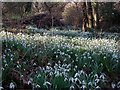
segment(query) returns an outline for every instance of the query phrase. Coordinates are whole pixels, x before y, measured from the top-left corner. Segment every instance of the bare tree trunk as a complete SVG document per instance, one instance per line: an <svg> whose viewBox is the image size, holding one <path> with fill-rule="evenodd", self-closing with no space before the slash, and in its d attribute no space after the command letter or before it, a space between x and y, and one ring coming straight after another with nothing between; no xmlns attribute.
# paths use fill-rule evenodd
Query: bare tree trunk
<svg viewBox="0 0 120 90"><path fill-rule="evenodd" d="M87 31L85 29L85 18L83 18L82 29L83 32Z"/></svg>
<svg viewBox="0 0 120 90"><path fill-rule="evenodd" d="M85 28L86 26L87 28L89 24L88 19L88 5L87 1L83 3L83 18L82 31L85 32L86 31Z"/></svg>
<svg viewBox="0 0 120 90"><path fill-rule="evenodd" d="M86 2L83 2L83 16L82 27L82 31L85 32L86 23L86 19L85 21L86 17L85 18L86 14Z"/></svg>
<svg viewBox="0 0 120 90"><path fill-rule="evenodd" d="M93 11L92 2L88 2L89 9L89 13L90 17L89 20L90 24L90 28L94 28L94 22Z"/></svg>
<svg viewBox="0 0 120 90"><path fill-rule="evenodd" d="M74 30L78 30L78 29L80 22L79 24L80 20L80 17L78 13L77 16L76 15L74 22L75 20L74 25ZM80 2L74 2L76 7L77 12L79 12L79 10L78 3Z"/></svg>
<svg viewBox="0 0 120 90"><path fill-rule="evenodd" d="M99 3L97 1L96 6L96 25L99 30Z"/></svg>

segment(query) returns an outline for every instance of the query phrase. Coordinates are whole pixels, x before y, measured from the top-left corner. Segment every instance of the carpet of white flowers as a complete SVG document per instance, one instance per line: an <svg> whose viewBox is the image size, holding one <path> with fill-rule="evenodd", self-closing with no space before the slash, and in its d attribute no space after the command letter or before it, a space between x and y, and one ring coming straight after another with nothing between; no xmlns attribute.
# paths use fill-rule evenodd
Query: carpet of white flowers
<svg viewBox="0 0 120 90"><path fill-rule="evenodd" d="M0 38L2 38L2 68L3 74L2 76L3 88L36 88L46 88L50 89L67 88L71 89L84 88L94 89L97 88L120 88L120 69L119 44L119 40L116 40L113 36L113 38L98 38L92 37L94 38L84 37L88 34L83 35L84 33L76 37L68 36L61 35L56 31L58 34L54 35L54 34L50 35L46 33L42 34L38 33L34 34L27 34L19 33L15 34L9 32L1 31L0 34ZM60 31L63 32L65 31Z"/></svg>

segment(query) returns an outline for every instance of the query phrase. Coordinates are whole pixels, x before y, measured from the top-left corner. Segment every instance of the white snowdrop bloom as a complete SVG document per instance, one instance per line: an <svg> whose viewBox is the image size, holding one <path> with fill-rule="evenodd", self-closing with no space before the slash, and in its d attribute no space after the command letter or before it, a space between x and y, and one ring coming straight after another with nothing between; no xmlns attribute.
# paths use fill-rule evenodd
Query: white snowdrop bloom
<svg viewBox="0 0 120 90"><path fill-rule="evenodd" d="M106 56L104 56L104 59L106 59Z"/></svg>
<svg viewBox="0 0 120 90"><path fill-rule="evenodd" d="M70 90L76 88L73 86L74 85L70 86Z"/></svg>
<svg viewBox="0 0 120 90"><path fill-rule="evenodd" d="M11 61L13 61L13 58L11 58Z"/></svg>
<svg viewBox="0 0 120 90"><path fill-rule="evenodd" d="M58 61L59 64L62 62Z"/></svg>
<svg viewBox="0 0 120 90"><path fill-rule="evenodd" d="M100 88L98 85L96 88Z"/></svg>
<svg viewBox="0 0 120 90"><path fill-rule="evenodd" d="M95 74L94 77L98 78L98 74Z"/></svg>
<svg viewBox="0 0 120 90"><path fill-rule="evenodd" d="M37 56L37 53L34 55Z"/></svg>
<svg viewBox="0 0 120 90"><path fill-rule="evenodd" d="M117 88L120 88L120 80L117 84Z"/></svg>
<svg viewBox="0 0 120 90"><path fill-rule="evenodd" d="M46 69L50 69L50 67L48 66L46 66Z"/></svg>
<svg viewBox="0 0 120 90"><path fill-rule="evenodd" d="M69 79L65 78L64 81L67 81Z"/></svg>
<svg viewBox="0 0 120 90"><path fill-rule="evenodd" d="M76 73L74 77L77 77L78 76L79 78L80 74L78 73Z"/></svg>
<svg viewBox="0 0 120 90"><path fill-rule="evenodd" d="M83 80L82 83L84 85L87 83Z"/></svg>
<svg viewBox="0 0 120 90"><path fill-rule="evenodd" d="M77 68L77 66L74 67Z"/></svg>
<svg viewBox="0 0 120 90"><path fill-rule="evenodd" d="M21 78L25 76L21 75Z"/></svg>
<svg viewBox="0 0 120 90"><path fill-rule="evenodd" d="M74 82L74 78L73 79L72 77L68 80Z"/></svg>
<svg viewBox="0 0 120 90"><path fill-rule="evenodd" d="M81 74L79 75L84 74L85 74L83 70L82 69L79 73Z"/></svg>
<svg viewBox="0 0 120 90"><path fill-rule="evenodd" d="M6 63L6 60L3 60L4 63Z"/></svg>
<svg viewBox="0 0 120 90"><path fill-rule="evenodd" d="M117 58L119 57L115 54L113 54L112 56L113 58Z"/></svg>
<svg viewBox="0 0 120 90"><path fill-rule="evenodd" d="M58 55L56 55L56 58L58 58Z"/></svg>
<svg viewBox="0 0 120 90"><path fill-rule="evenodd" d="M47 86L45 85L51 85L51 83L47 81L46 82L45 81L43 85Z"/></svg>
<svg viewBox="0 0 120 90"><path fill-rule="evenodd" d="M93 57L89 56L88 58L91 59Z"/></svg>
<svg viewBox="0 0 120 90"><path fill-rule="evenodd" d="M9 66L7 65L9 64L5 64L5 67Z"/></svg>
<svg viewBox="0 0 120 90"><path fill-rule="evenodd" d="M67 68L71 67L71 64L69 64L68 63Z"/></svg>
<svg viewBox="0 0 120 90"><path fill-rule="evenodd" d="M119 61L120 60L116 60L117 64Z"/></svg>
<svg viewBox="0 0 120 90"><path fill-rule="evenodd" d="M112 88L115 88L116 85L113 83L111 84Z"/></svg>
<svg viewBox="0 0 120 90"><path fill-rule="evenodd" d="M93 86L97 86L97 83L96 82L92 83L95 85Z"/></svg>
<svg viewBox="0 0 120 90"><path fill-rule="evenodd" d="M78 81L80 83L82 82L77 78L74 79L76 83Z"/></svg>
<svg viewBox="0 0 120 90"><path fill-rule="evenodd" d="M15 55L11 54L11 58L12 57Z"/></svg>
<svg viewBox="0 0 120 90"><path fill-rule="evenodd" d="M41 77L41 74L39 74L38 73L37 78Z"/></svg>
<svg viewBox="0 0 120 90"><path fill-rule="evenodd" d="M105 79L105 77L103 74L101 75L100 76L101 79Z"/></svg>
<svg viewBox="0 0 120 90"><path fill-rule="evenodd" d="M75 67L73 70L76 71Z"/></svg>
<svg viewBox="0 0 120 90"><path fill-rule="evenodd" d="M40 88L40 84L39 86L38 84L34 87L39 88Z"/></svg>
<svg viewBox="0 0 120 90"><path fill-rule="evenodd" d="M86 67L84 64L83 67Z"/></svg>
<svg viewBox="0 0 120 90"><path fill-rule="evenodd" d="M68 55L69 58L72 58L70 57L72 56Z"/></svg>
<svg viewBox="0 0 120 90"><path fill-rule="evenodd" d="M4 88L0 86L0 90L4 89Z"/></svg>
<svg viewBox="0 0 120 90"><path fill-rule="evenodd" d="M28 85L32 83L33 82L29 81L27 83Z"/></svg>
<svg viewBox="0 0 120 90"><path fill-rule="evenodd" d="M95 82L99 83L97 82L101 81L99 79L95 79Z"/></svg>
<svg viewBox="0 0 120 90"><path fill-rule="evenodd" d="M17 68L19 68L19 65L17 65Z"/></svg>
<svg viewBox="0 0 120 90"><path fill-rule="evenodd" d="M0 69L5 70L3 67Z"/></svg>
<svg viewBox="0 0 120 90"><path fill-rule="evenodd" d="M103 66L102 62L101 65L102 66Z"/></svg>
<svg viewBox="0 0 120 90"><path fill-rule="evenodd" d="M87 84L92 86L92 82L90 82Z"/></svg>
<svg viewBox="0 0 120 90"><path fill-rule="evenodd" d="M54 75L53 74L53 72L50 72L50 76Z"/></svg>
<svg viewBox="0 0 120 90"><path fill-rule="evenodd" d="M31 83L33 80L33 78L30 78Z"/></svg>
<svg viewBox="0 0 120 90"><path fill-rule="evenodd" d="M3 56L4 57L6 57L5 53Z"/></svg>
<svg viewBox="0 0 120 90"><path fill-rule="evenodd" d="M86 85L82 85L81 88L87 88Z"/></svg>
<svg viewBox="0 0 120 90"><path fill-rule="evenodd" d="M37 65L35 62L33 65Z"/></svg>
<svg viewBox="0 0 120 90"><path fill-rule="evenodd" d="M14 89L15 87L15 85L11 82L9 86L10 89Z"/></svg>

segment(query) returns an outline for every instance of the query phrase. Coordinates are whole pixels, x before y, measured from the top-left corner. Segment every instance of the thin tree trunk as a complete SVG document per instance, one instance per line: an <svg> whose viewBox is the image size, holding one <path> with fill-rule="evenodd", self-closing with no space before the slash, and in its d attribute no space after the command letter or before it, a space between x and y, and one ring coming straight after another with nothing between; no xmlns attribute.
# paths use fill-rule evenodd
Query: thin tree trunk
<svg viewBox="0 0 120 90"><path fill-rule="evenodd" d="M80 17L78 13L77 14L75 18L74 26L74 30L78 30L79 25L80 23L79 24L80 20ZM78 3L79 2L74 2L76 7L77 12L79 12Z"/></svg>
<svg viewBox="0 0 120 90"><path fill-rule="evenodd" d="M92 3L90 2L88 2L89 12L89 19L90 27L89 25L90 28L94 28L94 23L93 10Z"/></svg>
<svg viewBox="0 0 120 90"><path fill-rule="evenodd" d="M96 6L96 25L99 30L99 3L97 1Z"/></svg>
<svg viewBox="0 0 120 90"><path fill-rule="evenodd" d="M83 18L82 27L82 31L85 32L86 22L86 2L83 2Z"/></svg>

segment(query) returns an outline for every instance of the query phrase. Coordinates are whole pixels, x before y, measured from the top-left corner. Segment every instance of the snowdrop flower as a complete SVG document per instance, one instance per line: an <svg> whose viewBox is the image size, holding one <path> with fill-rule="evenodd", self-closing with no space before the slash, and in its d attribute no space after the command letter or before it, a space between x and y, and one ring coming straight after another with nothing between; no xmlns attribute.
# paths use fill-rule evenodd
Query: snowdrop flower
<svg viewBox="0 0 120 90"><path fill-rule="evenodd" d="M37 65L38 64L34 63L33 66Z"/></svg>
<svg viewBox="0 0 120 90"><path fill-rule="evenodd" d="M84 85L87 83L83 80L82 83Z"/></svg>
<svg viewBox="0 0 120 90"><path fill-rule="evenodd" d="M117 64L119 61L120 60L116 60Z"/></svg>
<svg viewBox="0 0 120 90"><path fill-rule="evenodd" d="M87 84L92 86L92 82L90 82Z"/></svg>
<svg viewBox="0 0 120 90"><path fill-rule="evenodd" d="M6 63L6 60L3 60L4 63Z"/></svg>
<svg viewBox="0 0 120 90"><path fill-rule="evenodd" d="M76 73L74 77L80 76L79 73Z"/></svg>
<svg viewBox="0 0 120 90"><path fill-rule="evenodd" d="M68 80L74 82L74 78L73 79L72 77Z"/></svg>
<svg viewBox="0 0 120 90"><path fill-rule="evenodd" d="M7 65L9 64L5 64L5 67L9 66Z"/></svg>
<svg viewBox="0 0 120 90"><path fill-rule="evenodd" d="M34 55L37 56L37 54Z"/></svg>
<svg viewBox="0 0 120 90"><path fill-rule="evenodd" d="M0 86L0 90L4 89L4 88Z"/></svg>
<svg viewBox="0 0 120 90"><path fill-rule="evenodd" d="M64 81L67 81L69 79L65 78Z"/></svg>
<svg viewBox="0 0 120 90"><path fill-rule="evenodd" d="M81 70L80 72L80 76L82 74L85 74L83 70Z"/></svg>
<svg viewBox="0 0 120 90"><path fill-rule="evenodd" d="M102 79L105 79L105 76L104 75L100 75L101 80Z"/></svg>
<svg viewBox="0 0 120 90"><path fill-rule="evenodd" d="M45 81L43 85L47 86L45 85L51 85L51 83L47 81L46 82Z"/></svg>
<svg viewBox="0 0 120 90"><path fill-rule="evenodd" d="M46 66L46 69L50 69L50 67L48 66Z"/></svg>
<svg viewBox="0 0 120 90"><path fill-rule="evenodd" d="M77 68L77 66L74 67Z"/></svg>
<svg viewBox="0 0 120 90"><path fill-rule="evenodd" d="M0 69L5 70L3 67Z"/></svg>
<svg viewBox="0 0 120 90"><path fill-rule="evenodd" d="M33 81L33 78L30 78L30 81Z"/></svg>
<svg viewBox="0 0 120 90"><path fill-rule="evenodd" d="M82 82L77 78L74 79L76 83L78 81L80 83Z"/></svg>
<svg viewBox="0 0 120 90"><path fill-rule="evenodd" d="M31 84L31 81L28 81L27 83L28 85Z"/></svg>
<svg viewBox="0 0 120 90"><path fill-rule="evenodd" d="M11 58L11 61L13 61L13 58Z"/></svg>
<svg viewBox="0 0 120 90"><path fill-rule="evenodd" d="M21 79L23 76L24 75L21 75Z"/></svg>
<svg viewBox="0 0 120 90"><path fill-rule="evenodd" d="M48 65L51 65L51 63L48 63Z"/></svg>
<svg viewBox="0 0 120 90"><path fill-rule="evenodd" d="M115 88L116 85L113 83L111 84L112 88Z"/></svg>
<svg viewBox="0 0 120 90"><path fill-rule="evenodd" d="M72 84L72 86L70 86L70 90L74 89L75 88Z"/></svg>
<svg viewBox="0 0 120 90"><path fill-rule="evenodd" d="M100 88L98 85L96 88Z"/></svg>
<svg viewBox="0 0 120 90"><path fill-rule="evenodd" d="M98 74L95 74L94 77L98 78Z"/></svg>
<svg viewBox="0 0 120 90"><path fill-rule="evenodd" d="M106 59L106 56L104 56L104 59Z"/></svg>
<svg viewBox="0 0 120 90"><path fill-rule="evenodd" d="M53 74L53 72L50 72L50 76L54 75Z"/></svg>
<svg viewBox="0 0 120 90"><path fill-rule="evenodd" d="M58 61L59 64L62 62Z"/></svg>
<svg viewBox="0 0 120 90"><path fill-rule="evenodd" d="M40 84L39 86L38 84L34 87L39 88L40 88Z"/></svg>
<svg viewBox="0 0 120 90"><path fill-rule="evenodd" d="M120 88L120 80L117 84L117 88Z"/></svg>
<svg viewBox="0 0 120 90"><path fill-rule="evenodd" d="M86 85L82 85L81 88L86 88Z"/></svg>
<svg viewBox="0 0 120 90"><path fill-rule="evenodd" d="M89 56L88 58L91 59L93 57Z"/></svg>
<svg viewBox="0 0 120 90"><path fill-rule="evenodd" d="M19 65L17 65L17 68L19 68Z"/></svg>
<svg viewBox="0 0 120 90"><path fill-rule="evenodd" d="M42 75L38 74L37 78L42 77L40 76Z"/></svg>
<svg viewBox="0 0 120 90"><path fill-rule="evenodd" d="M97 82L101 81L99 79L95 79L95 82L99 83Z"/></svg>
<svg viewBox="0 0 120 90"><path fill-rule="evenodd" d="M15 85L11 82L9 86L10 89L14 89L15 87Z"/></svg>
<svg viewBox="0 0 120 90"><path fill-rule="evenodd" d="M86 67L84 64L83 67Z"/></svg>

